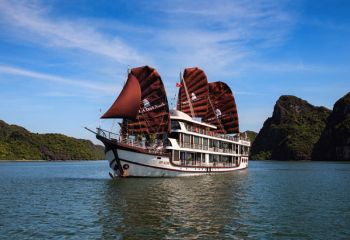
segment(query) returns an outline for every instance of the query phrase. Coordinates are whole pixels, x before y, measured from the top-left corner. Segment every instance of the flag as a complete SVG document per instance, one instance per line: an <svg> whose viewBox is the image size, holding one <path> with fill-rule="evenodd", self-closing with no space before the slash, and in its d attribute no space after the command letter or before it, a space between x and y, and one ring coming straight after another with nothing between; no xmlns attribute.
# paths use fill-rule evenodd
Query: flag
<svg viewBox="0 0 350 240"><path fill-rule="evenodd" d="M176 87L182 87L182 84L177 82L176 85Z"/></svg>

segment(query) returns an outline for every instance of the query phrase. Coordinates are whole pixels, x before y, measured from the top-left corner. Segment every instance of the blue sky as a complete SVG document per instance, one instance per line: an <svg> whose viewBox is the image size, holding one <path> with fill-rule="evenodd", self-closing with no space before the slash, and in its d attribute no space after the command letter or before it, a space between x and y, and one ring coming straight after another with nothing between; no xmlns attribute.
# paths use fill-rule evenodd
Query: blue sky
<svg viewBox="0 0 350 240"><path fill-rule="evenodd" d="M56 132L76 137L94 139L92 135L84 130L83 126L94 127L99 124L100 109L106 111L120 91L126 77L127 67L150 65L158 70L166 86L169 100L174 97L179 74L183 68L197 66L205 70L209 81L225 81L233 89L238 107L241 131L248 130L259 131L266 118L271 115L275 101L283 94L296 95L315 105L332 108L334 102L350 90L350 1L269 1L205 1L71 1L67 0L45 1L14 1L0 0L0 118L8 123L21 125L34 132ZM110 128L112 120L104 120L101 125Z"/></svg>

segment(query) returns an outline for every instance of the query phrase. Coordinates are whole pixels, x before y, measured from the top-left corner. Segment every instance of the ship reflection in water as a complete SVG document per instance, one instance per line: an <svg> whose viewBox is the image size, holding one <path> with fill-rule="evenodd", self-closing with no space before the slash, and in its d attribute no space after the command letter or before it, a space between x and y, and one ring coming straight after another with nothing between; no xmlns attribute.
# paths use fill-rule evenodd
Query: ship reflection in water
<svg viewBox="0 0 350 240"><path fill-rule="evenodd" d="M149 238L156 239L259 239L293 238L300 239L313 239L346 238L350 237L350 216L349 212L343 209L350 209L350 194L348 190L350 186L350 164L338 163L292 162L252 162L251 168L247 171L242 171L220 175L211 175L189 178L145 179L122 179L108 183L105 194L104 213L100 217L103 227L102 238L119 237L129 239Z"/></svg>
<svg viewBox="0 0 350 240"><path fill-rule="evenodd" d="M199 237L212 236L244 236L247 229L244 223L239 223L243 209L242 203L246 197L245 181L247 173L243 171L232 174L224 174L220 176L207 175L207 176L189 178L143 179L123 179L109 182L107 188L105 195L106 199L105 204L106 210L101 217L103 224L103 238L120 236L127 238L137 238L152 237L156 236L160 238L187 238L191 239Z"/></svg>

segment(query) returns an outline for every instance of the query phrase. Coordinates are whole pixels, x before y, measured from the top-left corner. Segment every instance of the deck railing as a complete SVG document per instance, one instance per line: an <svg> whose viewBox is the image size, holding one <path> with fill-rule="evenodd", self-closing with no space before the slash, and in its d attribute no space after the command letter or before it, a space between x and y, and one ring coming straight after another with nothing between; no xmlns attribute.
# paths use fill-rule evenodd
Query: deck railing
<svg viewBox="0 0 350 240"><path fill-rule="evenodd" d="M186 142L180 142L179 145L182 148L197 149L202 150L206 150L214 152L223 153L234 153L238 154L235 149L226 148L212 147L208 147L207 145L197 144L193 144Z"/></svg>
<svg viewBox="0 0 350 240"><path fill-rule="evenodd" d="M211 162L207 164L207 163L202 162L199 160L195 161L189 160L177 160L179 161L174 161L174 163L182 166L201 167L237 167L238 165L238 163L234 162Z"/></svg>
<svg viewBox="0 0 350 240"><path fill-rule="evenodd" d="M119 134L114 133L100 128L97 128L97 135L99 135L108 139L113 140L120 141L120 137Z"/></svg>
<svg viewBox="0 0 350 240"><path fill-rule="evenodd" d="M120 143L139 148L141 148L148 151L148 152L155 153L165 153L164 148L167 145L161 141L152 142L144 140L136 139L123 138L118 134L99 128L97 128L97 135L99 135L108 139L115 142ZM179 145L180 147L185 148L203 150L207 150L220 153L234 153L238 154L236 150L235 149L215 147L209 147L206 145L200 144L196 144L185 142L180 142ZM248 152L244 151L241 153L244 155L248 155Z"/></svg>
<svg viewBox="0 0 350 240"><path fill-rule="evenodd" d="M161 141L157 141L153 142L144 140L123 138L118 134L99 128L97 128L97 135L99 135L112 141L134 147L140 148L150 153L159 154L165 154L164 148L165 144Z"/></svg>
<svg viewBox="0 0 350 240"><path fill-rule="evenodd" d="M249 137L247 137L243 135L239 134L241 135L232 136L223 134L218 134L211 131L206 130L198 128L192 126L188 126L186 127L187 131L189 131L195 133L203 134L206 135L219 138L233 141L238 142L239 140L250 141Z"/></svg>

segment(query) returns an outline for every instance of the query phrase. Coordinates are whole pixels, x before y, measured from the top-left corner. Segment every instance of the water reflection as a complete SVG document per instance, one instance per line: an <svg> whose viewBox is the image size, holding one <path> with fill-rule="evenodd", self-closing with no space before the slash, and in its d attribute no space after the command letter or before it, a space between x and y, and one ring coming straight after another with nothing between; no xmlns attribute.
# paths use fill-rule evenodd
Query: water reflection
<svg viewBox="0 0 350 240"><path fill-rule="evenodd" d="M102 224L102 238L150 238L155 239L155 237L160 239L169 238L185 238L189 239L198 238L208 238L219 235L228 237L233 237L233 232L237 236L242 228L244 229L244 224L239 221L242 208L242 203L246 197L246 172L242 171L235 174L212 175L192 178L143 179L122 179L108 182L106 187L104 208L100 210L100 220Z"/></svg>

